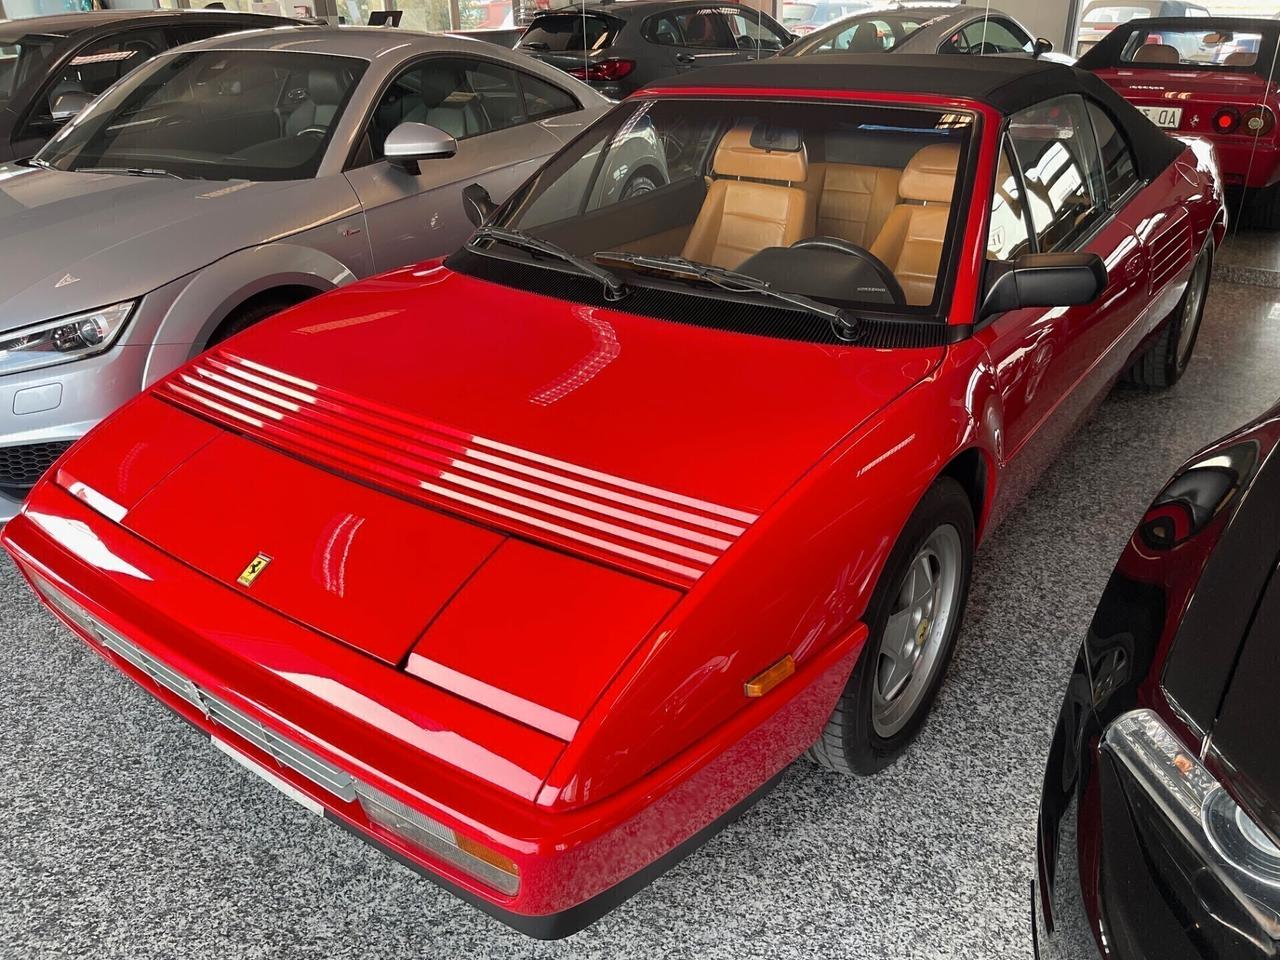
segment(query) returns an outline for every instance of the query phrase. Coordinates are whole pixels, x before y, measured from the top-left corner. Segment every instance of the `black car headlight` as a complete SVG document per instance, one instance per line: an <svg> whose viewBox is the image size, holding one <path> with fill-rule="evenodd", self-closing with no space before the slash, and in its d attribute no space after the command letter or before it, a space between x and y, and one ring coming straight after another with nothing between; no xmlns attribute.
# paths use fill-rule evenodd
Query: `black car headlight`
<svg viewBox="0 0 1280 960"><path fill-rule="evenodd" d="M1142 709L1122 715L1109 726L1102 742L1105 749L1121 762L1197 854L1272 937L1280 938L1280 850L1192 751L1187 748L1154 711Z"/></svg>
<svg viewBox="0 0 1280 960"><path fill-rule="evenodd" d="M92 356L104 352L113 345L133 312L136 300L113 305L20 328L0 334L0 375L31 370Z"/></svg>

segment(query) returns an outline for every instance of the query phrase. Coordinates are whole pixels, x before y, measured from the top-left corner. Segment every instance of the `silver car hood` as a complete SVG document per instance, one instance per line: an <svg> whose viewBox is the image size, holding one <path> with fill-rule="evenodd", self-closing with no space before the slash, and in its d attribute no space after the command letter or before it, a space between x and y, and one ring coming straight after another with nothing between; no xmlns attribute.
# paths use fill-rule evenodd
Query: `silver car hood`
<svg viewBox="0 0 1280 960"><path fill-rule="evenodd" d="M0 331L135 298L236 251L288 235L356 211L359 205L344 178L277 182L207 181L66 172L0 164Z"/></svg>

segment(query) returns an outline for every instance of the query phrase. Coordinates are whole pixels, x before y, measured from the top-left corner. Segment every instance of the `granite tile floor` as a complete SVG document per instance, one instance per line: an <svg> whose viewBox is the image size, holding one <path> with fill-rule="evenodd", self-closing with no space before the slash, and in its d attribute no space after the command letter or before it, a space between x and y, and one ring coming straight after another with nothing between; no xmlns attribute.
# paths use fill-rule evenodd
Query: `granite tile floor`
<svg viewBox="0 0 1280 960"><path fill-rule="evenodd" d="M39 608L6 562L0 575L0 958L343 958L676 957L1029 958L1028 902L1033 821L1044 750L1070 662L1107 575L1139 513L1173 468L1200 446L1262 411L1280 395L1280 291L1222 283L1215 285L1195 360L1181 385L1164 395L1117 390L1063 452L1055 468L981 551L962 644L933 719L907 757L880 777L850 782L798 761L771 795L712 842L597 925L569 940L548 944L525 940L305 811L233 763L64 632Z"/></svg>

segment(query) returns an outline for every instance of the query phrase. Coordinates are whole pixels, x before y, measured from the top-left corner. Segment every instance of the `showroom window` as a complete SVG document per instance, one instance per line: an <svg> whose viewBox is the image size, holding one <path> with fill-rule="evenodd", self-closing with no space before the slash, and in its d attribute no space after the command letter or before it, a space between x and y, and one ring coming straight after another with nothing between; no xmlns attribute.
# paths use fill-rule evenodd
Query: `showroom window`
<svg viewBox="0 0 1280 960"><path fill-rule="evenodd" d="M1102 168L1109 200L1113 202L1122 197L1138 183L1135 161L1130 146L1107 112L1095 103L1089 101L1088 106L1101 154Z"/></svg>
<svg viewBox="0 0 1280 960"><path fill-rule="evenodd" d="M1072 95L1051 100L1014 115L1009 124L1010 139L1023 174L1026 197L1041 252L1071 250L1104 216L1101 166L1094 137L1082 98Z"/></svg>

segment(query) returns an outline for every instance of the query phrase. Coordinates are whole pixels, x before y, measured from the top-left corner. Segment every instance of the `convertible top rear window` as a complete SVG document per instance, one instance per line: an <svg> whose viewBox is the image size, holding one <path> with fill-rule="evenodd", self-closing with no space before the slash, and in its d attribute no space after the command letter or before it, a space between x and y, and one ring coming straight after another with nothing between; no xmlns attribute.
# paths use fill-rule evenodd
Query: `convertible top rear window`
<svg viewBox="0 0 1280 960"><path fill-rule="evenodd" d="M715 314L714 327L739 330L723 301L743 297L776 309L806 309L794 296L854 312L924 319L938 315L951 271L951 253L975 118L968 113L857 104L738 99L630 101L560 153L510 201L493 225L547 242L580 259L624 276L627 286L698 295L684 312ZM563 261L514 248L509 241L481 245L474 252L511 263L563 271ZM830 322L820 311L804 322L808 333L789 327L791 338L830 341ZM529 276L528 269L512 270L510 276ZM625 296L615 306L628 310Z"/></svg>

